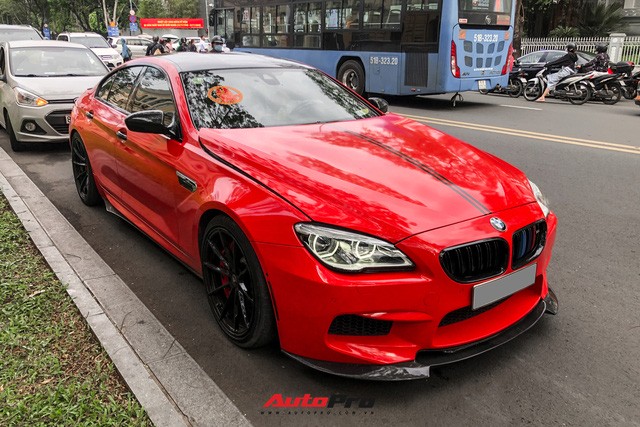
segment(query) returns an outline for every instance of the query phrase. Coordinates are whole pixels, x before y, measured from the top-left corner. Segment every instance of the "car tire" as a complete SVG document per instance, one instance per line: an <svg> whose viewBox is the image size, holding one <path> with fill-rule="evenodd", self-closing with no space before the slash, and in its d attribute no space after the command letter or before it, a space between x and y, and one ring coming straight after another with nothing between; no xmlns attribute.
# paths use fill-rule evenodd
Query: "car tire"
<svg viewBox="0 0 640 427"><path fill-rule="evenodd" d="M200 252L202 265L203 278L210 307L216 321L228 339L238 346L244 348L256 348L271 343L276 336L276 325L269 290L257 256L248 239L237 224L227 216L221 215L212 219L207 226L202 237Z"/></svg>
<svg viewBox="0 0 640 427"><path fill-rule="evenodd" d="M340 66L337 76L340 82L360 95L364 95L365 85L365 73L360 63L354 60L348 60Z"/></svg>
<svg viewBox="0 0 640 427"><path fill-rule="evenodd" d="M10 140L10 146L14 152L20 152L25 150L25 144L17 140L17 138L8 114L5 110L4 116L5 120L5 128Z"/></svg>
<svg viewBox="0 0 640 427"><path fill-rule="evenodd" d="M71 139L71 151L73 175L78 194L83 203L88 206L95 206L101 203L102 200L96 185L86 148L79 134L75 132Z"/></svg>

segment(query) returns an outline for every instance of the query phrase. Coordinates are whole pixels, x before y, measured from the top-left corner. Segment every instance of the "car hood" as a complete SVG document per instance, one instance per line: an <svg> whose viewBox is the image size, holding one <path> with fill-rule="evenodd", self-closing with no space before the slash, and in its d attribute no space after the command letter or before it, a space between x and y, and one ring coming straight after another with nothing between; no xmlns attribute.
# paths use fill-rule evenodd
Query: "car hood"
<svg viewBox="0 0 640 427"><path fill-rule="evenodd" d="M99 56L112 55L119 55L118 51L112 48L91 48L91 49L95 54Z"/></svg>
<svg viewBox="0 0 640 427"><path fill-rule="evenodd" d="M200 129L200 142L211 155L239 169L286 199L314 221L333 224L371 234L396 242L408 236L535 201L524 174L504 161L427 126L401 116L391 114L381 117L346 122L286 127L217 130Z"/></svg>
<svg viewBox="0 0 640 427"><path fill-rule="evenodd" d="M94 86L101 80L103 76L72 76L68 77L28 77L14 78L16 85L26 90L42 97L47 100L68 99L72 99L78 97L86 90Z"/></svg>

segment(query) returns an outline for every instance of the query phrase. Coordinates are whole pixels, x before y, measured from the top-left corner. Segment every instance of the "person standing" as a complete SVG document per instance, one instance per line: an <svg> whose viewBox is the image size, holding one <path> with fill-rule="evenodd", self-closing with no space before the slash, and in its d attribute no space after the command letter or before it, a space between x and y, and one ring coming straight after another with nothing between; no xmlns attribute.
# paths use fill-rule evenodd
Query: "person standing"
<svg viewBox="0 0 640 427"><path fill-rule="evenodd" d="M127 44L126 39L122 38L122 50L121 54L124 62L126 63L132 59L132 52L130 48L129 48Z"/></svg>
<svg viewBox="0 0 640 427"><path fill-rule="evenodd" d="M206 35L202 35L197 47L198 52L202 53L206 53L207 51L207 40L205 36Z"/></svg>

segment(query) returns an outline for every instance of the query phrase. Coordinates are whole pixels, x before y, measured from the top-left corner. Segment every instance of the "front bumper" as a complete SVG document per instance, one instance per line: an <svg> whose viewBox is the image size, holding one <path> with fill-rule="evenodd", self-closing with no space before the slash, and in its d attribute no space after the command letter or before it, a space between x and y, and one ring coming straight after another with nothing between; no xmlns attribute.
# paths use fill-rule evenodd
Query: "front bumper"
<svg viewBox="0 0 640 427"><path fill-rule="evenodd" d="M547 296L543 299L523 318L508 328L495 335L474 344L452 348L420 352L414 361L386 365L354 364L334 363L306 358L283 351L284 353L303 364L320 371L344 377L369 380L390 381L412 380L428 378L432 367L455 363L484 353L510 341L528 330L537 323L545 312L554 315L558 313L558 299L550 288Z"/></svg>
<svg viewBox="0 0 640 427"><path fill-rule="evenodd" d="M9 117L18 141L27 143L58 142L63 142L68 140L69 125L66 122L66 116L70 116L72 110L74 106L73 100L69 99L68 102L55 101L42 107L30 107L13 104L9 106L8 111ZM26 122L32 122L36 124L37 128L35 132L28 132L24 126Z"/></svg>

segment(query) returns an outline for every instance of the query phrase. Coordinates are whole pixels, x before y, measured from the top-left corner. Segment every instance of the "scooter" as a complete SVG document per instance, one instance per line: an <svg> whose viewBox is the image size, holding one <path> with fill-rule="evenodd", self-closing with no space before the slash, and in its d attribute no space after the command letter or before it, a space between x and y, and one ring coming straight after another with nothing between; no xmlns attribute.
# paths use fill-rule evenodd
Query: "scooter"
<svg viewBox="0 0 640 427"><path fill-rule="evenodd" d="M607 105L614 105L620 100L623 92L620 80L621 74L613 74L597 72L592 72L588 74L589 78L586 81L588 85L590 95L589 100L600 101Z"/></svg>
<svg viewBox="0 0 640 427"><path fill-rule="evenodd" d="M619 81L621 85L622 93L623 98L631 100L635 98L638 87L638 83L640 82L640 71L633 73L634 66L634 62L623 62L611 63L609 67L609 73L616 74L620 74Z"/></svg>
<svg viewBox="0 0 640 427"><path fill-rule="evenodd" d="M517 98L523 94L525 85L527 84L526 74L518 69L514 69L514 70L510 72L509 77L508 85L504 87L499 85L492 89L486 89L478 90L482 94L494 93L503 94L507 94L511 97Z"/></svg>
<svg viewBox="0 0 640 427"><path fill-rule="evenodd" d="M558 99L567 100L575 105L580 105L586 103L590 97L589 87L585 81L587 75L583 74L572 74L562 79L556 86L555 90L552 91L548 94ZM527 101L536 101L544 92L548 85L547 75L546 77L547 68L543 67L533 78L529 79L524 89L524 96Z"/></svg>

